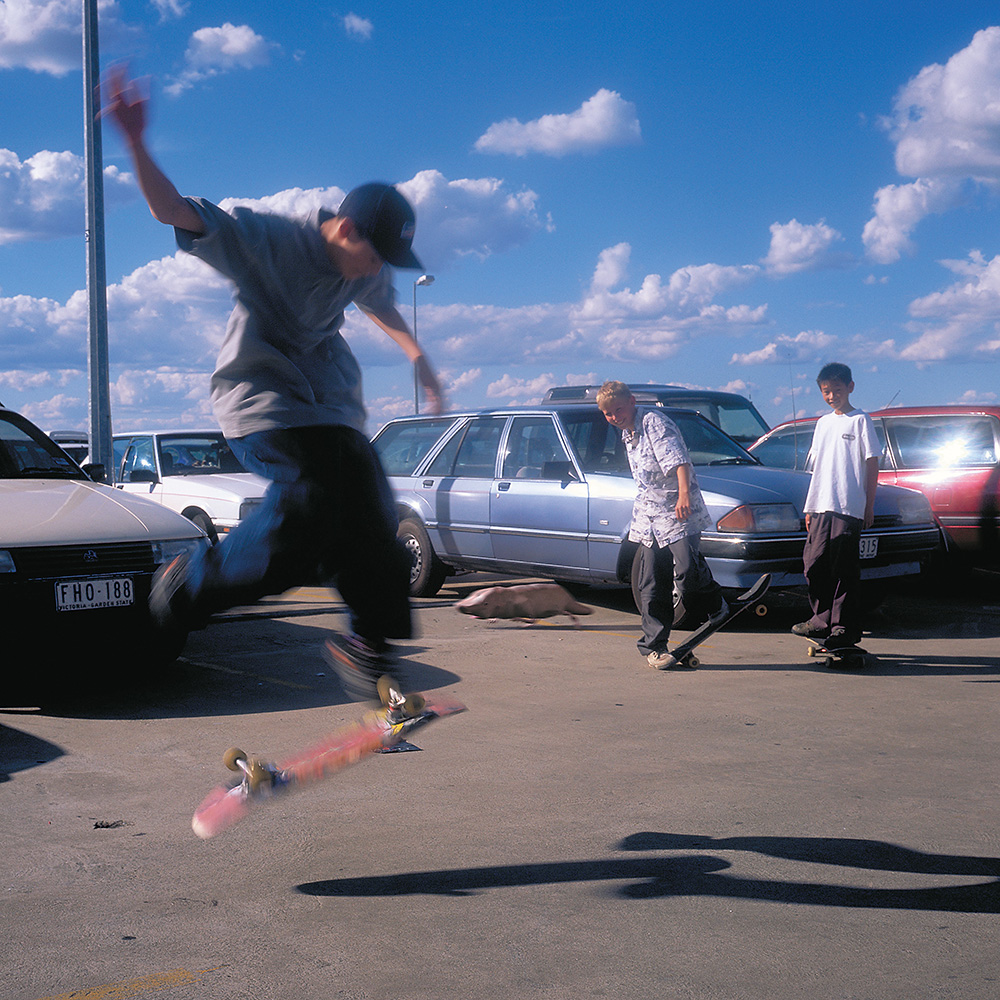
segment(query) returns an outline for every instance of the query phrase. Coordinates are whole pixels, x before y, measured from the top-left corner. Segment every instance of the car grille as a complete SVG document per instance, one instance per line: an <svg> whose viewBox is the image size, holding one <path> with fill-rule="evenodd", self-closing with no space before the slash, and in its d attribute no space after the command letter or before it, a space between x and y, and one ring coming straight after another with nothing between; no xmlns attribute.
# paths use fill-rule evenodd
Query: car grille
<svg viewBox="0 0 1000 1000"><path fill-rule="evenodd" d="M136 542L52 547L9 548L19 575L23 578L34 580L66 577L117 574L152 573L155 568L152 547L149 543Z"/></svg>

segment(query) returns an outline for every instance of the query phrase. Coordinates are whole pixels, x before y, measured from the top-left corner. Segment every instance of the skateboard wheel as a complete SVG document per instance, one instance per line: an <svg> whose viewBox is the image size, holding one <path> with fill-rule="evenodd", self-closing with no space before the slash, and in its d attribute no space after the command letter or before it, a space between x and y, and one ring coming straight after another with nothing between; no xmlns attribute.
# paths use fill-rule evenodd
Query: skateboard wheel
<svg viewBox="0 0 1000 1000"><path fill-rule="evenodd" d="M688 669L697 669L700 665L701 661L696 655L690 654L682 661L682 666Z"/></svg>
<svg viewBox="0 0 1000 1000"><path fill-rule="evenodd" d="M247 756L243 750L234 747L227 750L223 757L223 761L228 770L238 772L241 770L238 761L247 761Z"/></svg>
<svg viewBox="0 0 1000 1000"><path fill-rule="evenodd" d="M825 667L829 669L833 668L837 662L836 658L831 656L827 656L824 661Z"/></svg>
<svg viewBox="0 0 1000 1000"><path fill-rule="evenodd" d="M767 605L762 603L755 605L754 610L755 616L759 617L763 617L768 614L768 610Z"/></svg>
<svg viewBox="0 0 1000 1000"><path fill-rule="evenodd" d="M378 678L377 685L377 689L380 701L386 706L390 706L402 699L402 694L398 688L398 683L390 674L383 674Z"/></svg>
<svg viewBox="0 0 1000 1000"><path fill-rule="evenodd" d="M424 710L426 706L426 698L421 694L415 693L407 696L404 701L403 708L405 714L410 717L414 717L421 714Z"/></svg>

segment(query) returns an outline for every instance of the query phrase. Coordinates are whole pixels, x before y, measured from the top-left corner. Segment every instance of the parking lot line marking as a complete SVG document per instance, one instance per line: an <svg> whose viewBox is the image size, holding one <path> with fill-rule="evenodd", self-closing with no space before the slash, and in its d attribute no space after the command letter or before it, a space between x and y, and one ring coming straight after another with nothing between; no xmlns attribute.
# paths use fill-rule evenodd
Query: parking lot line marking
<svg viewBox="0 0 1000 1000"><path fill-rule="evenodd" d="M178 657L178 661L195 667L249 678L259 681L300 690L312 690L311 686L256 673L223 666L222 665L192 660L184 656Z"/></svg>
<svg viewBox="0 0 1000 1000"><path fill-rule="evenodd" d="M156 992L199 983L207 973L217 971L220 967L192 972L184 969L177 969L132 980L122 981L101 986L72 990L66 993L39 998L39 1000L124 1000L150 992Z"/></svg>
<svg viewBox="0 0 1000 1000"><path fill-rule="evenodd" d="M577 630L584 631L591 634L597 634L625 638L634 638L634 634L599 629L588 626ZM536 620L535 624L566 629L565 623L561 623L544 620Z"/></svg>

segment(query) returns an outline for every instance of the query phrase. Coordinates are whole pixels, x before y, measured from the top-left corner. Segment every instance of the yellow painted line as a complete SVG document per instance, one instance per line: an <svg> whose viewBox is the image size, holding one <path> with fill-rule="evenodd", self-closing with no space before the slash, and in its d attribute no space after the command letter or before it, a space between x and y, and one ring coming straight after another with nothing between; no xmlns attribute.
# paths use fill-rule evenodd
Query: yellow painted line
<svg viewBox="0 0 1000 1000"><path fill-rule="evenodd" d="M186 657L178 657L179 661L197 668L211 670L228 674L250 678L256 680L299 690L312 690L311 686L263 675L215 664L192 660Z"/></svg>
<svg viewBox="0 0 1000 1000"><path fill-rule="evenodd" d="M132 980L122 981L101 986L84 988L57 995L39 998L39 1000L124 1000L147 993L158 992L199 983L207 973L218 970L214 968L192 972L184 969L177 969Z"/></svg>
<svg viewBox="0 0 1000 1000"><path fill-rule="evenodd" d="M624 638L635 638L635 633L625 633L605 630L588 627L579 629L579 631L594 634L605 635ZM566 629L565 623L562 623L540 619L537 619L534 624Z"/></svg>

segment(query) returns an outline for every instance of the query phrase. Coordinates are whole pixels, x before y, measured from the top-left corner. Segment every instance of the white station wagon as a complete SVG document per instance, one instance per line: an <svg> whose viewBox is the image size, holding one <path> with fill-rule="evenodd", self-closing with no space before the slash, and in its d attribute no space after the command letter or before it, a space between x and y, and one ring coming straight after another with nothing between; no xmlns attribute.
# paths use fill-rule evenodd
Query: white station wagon
<svg viewBox="0 0 1000 1000"><path fill-rule="evenodd" d="M261 501L270 481L243 470L220 430L194 431L186 430L124 433L114 435L113 444L116 486L124 491L153 500L183 515L203 529L213 543L224 537Z"/></svg>

